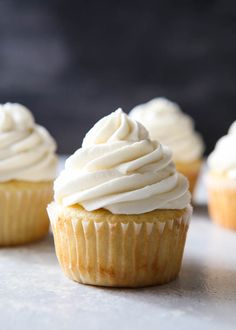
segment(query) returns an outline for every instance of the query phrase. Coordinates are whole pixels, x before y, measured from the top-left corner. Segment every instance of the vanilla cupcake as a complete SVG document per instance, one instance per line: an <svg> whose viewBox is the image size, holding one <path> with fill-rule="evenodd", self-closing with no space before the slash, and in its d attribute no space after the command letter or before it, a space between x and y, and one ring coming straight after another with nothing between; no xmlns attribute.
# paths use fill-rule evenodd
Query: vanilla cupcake
<svg viewBox="0 0 236 330"><path fill-rule="evenodd" d="M235 148L236 144L236 120L231 126L227 135L222 137L217 143L213 152L209 155L208 159L209 171L207 179L208 193L209 200L208 203L210 216L215 223L227 228L236 230L236 152Z"/></svg>
<svg viewBox="0 0 236 330"><path fill-rule="evenodd" d="M56 252L60 264L64 272L69 278L82 283L104 286L131 287L154 285L168 282L176 278L180 270L186 235L192 210L190 204L191 197L189 192L187 179L176 171L170 150L156 141L151 141L147 131L142 125L128 117L123 111L119 109L102 119L91 129L85 137L81 148L68 158L64 169L54 184L55 196L55 201L49 205L48 210L53 230Z"/></svg>
<svg viewBox="0 0 236 330"><path fill-rule="evenodd" d="M188 178L190 185L190 191L193 192L201 167L204 148L203 140L200 136L194 129L193 119L189 116L183 113L178 105L164 98L156 98L146 103L136 106L129 114L131 118L140 122L148 129L150 136L153 140L157 140L170 147L173 153L173 159L176 165L177 170L183 174Z"/></svg>
<svg viewBox="0 0 236 330"><path fill-rule="evenodd" d="M56 144L45 128L36 124L32 115L28 109L19 104L6 103L0 106L0 246L21 244L30 242L41 238L48 232L49 222L46 210L46 206L52 199L52 182L56 176L57 158L55 154Z"/></svg>

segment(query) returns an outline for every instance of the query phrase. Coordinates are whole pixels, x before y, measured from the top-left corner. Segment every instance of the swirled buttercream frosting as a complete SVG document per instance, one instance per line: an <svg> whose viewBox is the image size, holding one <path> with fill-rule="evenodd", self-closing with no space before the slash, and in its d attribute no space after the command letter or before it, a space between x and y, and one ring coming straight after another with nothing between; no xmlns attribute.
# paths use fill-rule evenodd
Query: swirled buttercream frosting
<svg viewBox="0 0 236 330"><path fill-rule="evenodd" d="M64 206L79 204L89 211L104 208L115 214L142 214L157 209L183 209L190 203L190 194L188 190L188 182L186 178L177 172L172 161L172 154L168 147L162 146L159 142L150 140L148 132L141 124L130 118L120 109L98 121L85 137L81 148L68 158L65 164L65 168L55 182L54 188L56 201Z"/></svg>
<svg viewBox="0 0 236 330"><path fill-rule="evenodd" d="M201 158L204 150L204 145L201 137L194 129L194 124L191 117L183 113L177 104L161 97L160 98L156 98L144 104L136 106L130 113L130 117L142 123L148 130L151 138L160 142L170 147L173 153L173 159L178 162L190 162Z"/></svg>
<svg viewBox="0 0 236 330"><path fill-rule="evenodd" d="M230 127L227 135L224 136L220 138L216 144L215 148L209 156L208 159L208 164L210 169L215 172L224 175L229 178L236 179L236 153L235 149L236 145L236 120Z"/></svg>
<svg viewBox="0 0 236 330"><path fill-rule="evenodd" d="M49 181L54 179L56 175L57 162L57 158L55 154L56 146L54 139L53 139L45 128L36 124L33 116L27 108L19 104L13 103L8 103L0 105L0 182L4 182L12 180L35 181Z"/></svg>

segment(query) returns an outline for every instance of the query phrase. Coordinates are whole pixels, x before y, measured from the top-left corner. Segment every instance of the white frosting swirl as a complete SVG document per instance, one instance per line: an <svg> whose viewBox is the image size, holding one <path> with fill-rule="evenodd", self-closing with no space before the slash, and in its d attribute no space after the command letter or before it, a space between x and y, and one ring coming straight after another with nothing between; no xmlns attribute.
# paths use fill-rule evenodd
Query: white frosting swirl
<svg viewBox="0 0 236 330"><path fill-rule="evenodd" d="M142 123L147 128L152 139L157 140L171 148L174 160L178 162L189 162L200 159L204 150L204 145L201 137L194 129L194 124L191 117L183 113L178 105L164 98L156 98L144 104L136 106L130 113L130 117Z"/></svg>
<svg viewBox="0 0 236 330"><path fill-rule="evenodd" d="M49 181L54 179L56 175L57 159L55 154L56 146L55 142L46 129L41 126L35 124L34 118L28 109L20 104L12 103L8 103L0 105L0 182L4 182L12 180L37 181Z"/></svg>
<svg viewBox="0 0 236 330"><path fill-rule="evenodd" d="M183 209L190 203L190 196L187 179L177 172L171 159L172 155L169 149L156 141L151 141L145 128L139 123L129 118L122 110L118 110L98 121L85 137L81 148L76 151L72 156L67 159L64 170L55 182L54 188L55 192L55 200L65 206L79 204L89 211L104 208L115 214L139 214L151 211L155 209Z"/></svg>
<svg viewBox="0 0 236 330"><path fill-rule="evenodd" d="M211 170L217 173L225 175L229 178L236 179L236 153L235 149L236 143L236 120L230 127L227 135L226 135L219 139L217 143L216 144L215 148L208 158L208 164Z"/></svg>

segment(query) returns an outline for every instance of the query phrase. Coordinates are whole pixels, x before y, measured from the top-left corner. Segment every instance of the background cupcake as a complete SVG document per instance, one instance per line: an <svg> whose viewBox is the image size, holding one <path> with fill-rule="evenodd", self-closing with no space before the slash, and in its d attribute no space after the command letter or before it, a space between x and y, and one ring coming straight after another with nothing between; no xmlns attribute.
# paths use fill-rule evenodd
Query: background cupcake
<svg viewBox="0 0 236 330"><path fill-rule="evenodd" d="M178 105L164 98L156 98L146 103L137 106L129 113L130 117L142 123L148 130L152 139L157 140L170 147L173 153L173 158L177 168L177 170L184 174L189 179L190 187L190 191L193 192L201 166L204 147L203 141L199 134L194 129L194 124L191 117L183 113Z"/></svg>
<svg viewBox="0 0 236 330"><path fill-rule="evenodd" d="M221 225L224 227L236 230L236 148L236 120L231 126L227 135L222 137L216 144L215 148L208 158L208 164L210 169L207 180L209 201L209 211L212 218L216 223Z"/></svg>
<svg viewBox="0 0 236 330"><path fill-rule="evenodd" d="M36 124L32 115L28 109L19 104L6 103L0 106L0 245L12 245L26 243L43 237L48 231L49 223L46 211L46 206L52 197L52 180L55 178L57 166L57 158L55 154L56 146L55 142L46 129Z"/></svg>
<svg viewBox="0 0 236 330"><path fill-rule="evenodd" d="M168 147L164 147L156 141L151 141L145 128L139 123L131 119L120 109L99 121L88 133L85 137L82 146L66 161L65 168L55 182L55 202L49 205L48 210L53 230L57 256L63 270L67 276L76 281L89 284L107 286L126 286L131 287L151 285L165 283L175 278L179 274L191 210L187 179L177 172L172 161L172 155Z"/></svg>

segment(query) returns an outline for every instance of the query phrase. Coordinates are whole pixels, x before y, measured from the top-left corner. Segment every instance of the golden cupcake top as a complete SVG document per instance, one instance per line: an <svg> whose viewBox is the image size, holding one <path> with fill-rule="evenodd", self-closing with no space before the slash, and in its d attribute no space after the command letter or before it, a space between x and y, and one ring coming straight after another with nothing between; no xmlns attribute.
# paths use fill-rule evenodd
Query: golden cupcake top
<svg viewBox="0 0 236 330"><path fill-rule="evenodd" d="M81 148L68 158L65 164L65 168L55 182L54 186L56 202L64 206L69 206L78 204L84 207L87 211L91 211L103 208L115 214L140 214L159 209L184 209L189 203L191 198L188 189L188 182L186 178L177 172L172 161L172 153L168 147L162 146L159 142L150 140L148 132L141 124L127 116L122 110L119 109L98 121L85 137Z"/></svg>
<svg viewBox="0 0 236 330"><path fill-rule="evenodd" d="M4 182L13 180L32 181L50 181L54 179L56 175L57 159L55 154L56 144L54 140L45 128L36 124L32 114L25 106L15 103L0 104L0 182Z"/></svg>

